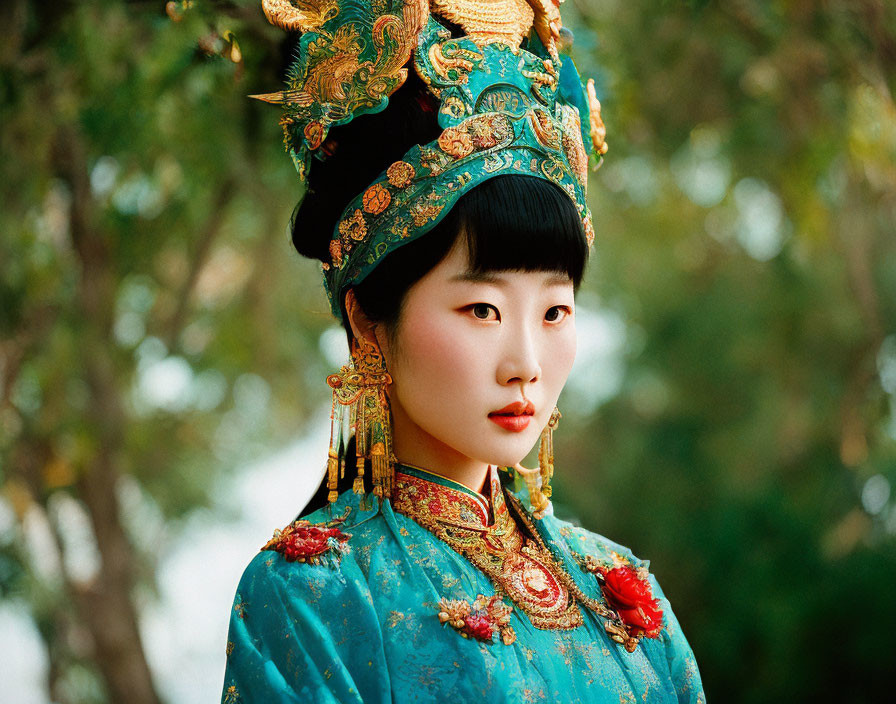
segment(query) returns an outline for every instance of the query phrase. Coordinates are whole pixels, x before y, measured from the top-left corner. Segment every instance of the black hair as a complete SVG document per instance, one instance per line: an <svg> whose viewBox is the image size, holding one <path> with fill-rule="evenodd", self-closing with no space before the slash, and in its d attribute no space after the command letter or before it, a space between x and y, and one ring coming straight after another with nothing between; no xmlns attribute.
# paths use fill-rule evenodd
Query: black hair
<svg viewBox="0 0 896 704"><path fill-rule="evenodd" d="M481 273L500 271L554 271L567 273L577 290L582 280L588 253L583 224L572 199L559 186L535 176L503 175L492 178L467 191L431 231L388 254L367 277L353 288L360 308L371 321L383 324L388 332L396 329L407 290L445 258L463 234L472 272ZM314 160L309 174L307 195L293 213L292 238L298 253L330 263L329 244L335 225L347 204L393 162L401 159L411 146L434 141L441 132L435 116L439 105L412 71L407 84L394 94L384 112L358 117L349 124L332 129L322 148L329 156L323 161ZM327 504L326 478L301 514L306 515ZM354 479L346 474L337 487L339 493L350 488ZM354 460L354 442L347 449L347 460ZM369 470L365 474L365 490L371 491ZM343 322L350 337L350 325L343 308Z"/></svg>
<svg viewBox="0 0 896 704"><path fill-rule="evenodd" d="M464 237L471 271L477 273L501 271L551 271L566 272L577 290L582 279L588 252L582 222L570 197L554 184L533 176L504 175L494 177L465 193L441 222L428 233L390 253L354 290L361 309L370 320L384 323L387 330L396 328L405 295L412 285L438 264L449 253L460 237Z"/></svg>

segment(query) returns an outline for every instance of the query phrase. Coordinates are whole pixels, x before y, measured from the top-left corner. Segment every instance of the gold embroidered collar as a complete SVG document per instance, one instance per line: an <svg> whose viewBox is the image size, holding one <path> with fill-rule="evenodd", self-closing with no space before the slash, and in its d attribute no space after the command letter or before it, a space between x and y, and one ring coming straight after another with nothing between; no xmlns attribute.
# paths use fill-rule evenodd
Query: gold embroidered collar
<svg viewBox="0 0 896 704"><path fill-rule="evenodd" d="M523 534L509 510L496 468L490 467L486 483L488 496L477 493L457 482L420 468L398 465L395 472L391 503L394 510L411 518L463 555L492 580L498 593L505 594L525 612L534 626L541 629L571 629L583 624L582 614L566 585L568 578L543 544Z"/></svg>
<svg viewBox="0 0 896 704"><path fill-rule="evenodd" d="M496 468L490 467L485 483L486 495L480 494L460 483L431 471L407 465L396 465L392 502L394 510L410 515L405 510L410 502L414 502L414 519L421 510L447 524L470 529L485 529L495 524L497 515L508 512Z"/></svg>

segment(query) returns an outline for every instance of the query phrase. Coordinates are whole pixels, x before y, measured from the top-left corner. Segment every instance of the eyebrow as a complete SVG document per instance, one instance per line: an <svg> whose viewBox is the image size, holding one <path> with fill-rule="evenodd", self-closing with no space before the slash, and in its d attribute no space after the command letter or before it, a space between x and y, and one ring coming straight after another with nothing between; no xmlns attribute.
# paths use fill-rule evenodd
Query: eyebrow
<svg viewBox="0 0 896 704"><path fill-rule="evenodd" d="M495 285L506 285L506 279L490 272L483 272L467 271L463 273L453 276L450 281L494 284Z"/></svg>
<svg viewBox="0 0 896 704"><path fill-rule="evenodd" d="M450 279L453 282L466 282L492 284L498 286L503 286L507 284L506 279L491 272L483 272L468 271L454 276ZM557 273L552 273L544 279L544 285L548 286L563 285L569 284L571 280L568 275Z"/></svg>

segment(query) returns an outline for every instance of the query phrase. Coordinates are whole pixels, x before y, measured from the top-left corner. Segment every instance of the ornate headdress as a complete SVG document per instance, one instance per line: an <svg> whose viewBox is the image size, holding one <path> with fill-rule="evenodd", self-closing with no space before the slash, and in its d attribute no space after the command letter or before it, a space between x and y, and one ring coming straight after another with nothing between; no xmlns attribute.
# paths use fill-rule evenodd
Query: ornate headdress
<svg viewBox="0 0 896 704"><path fill-rule="evenodd" d="M414 146L348 205L335 227L329 249L331 262L323 264L325 285L334 315L340 317L343 292L366 276L390 252L433 229L462 195L493 176L512 174L535 176L556 184L568 194L579 212L589 244L593 241L592 218L585 199L590 144L599 157L606 151L605 132L592 80L584 88L570 58L560 53L568 32L562 29L558 6L562 0L262 0L265 13L273 24L302 33L286 90L254 97L284 106L283 126L286 146L303 181L315 156L322 158L329 128L347 123L361 114L380 112L414 69L439 102L438 121L443 131L435 142ZM465 33L453 38L449 23Z"/></svg>

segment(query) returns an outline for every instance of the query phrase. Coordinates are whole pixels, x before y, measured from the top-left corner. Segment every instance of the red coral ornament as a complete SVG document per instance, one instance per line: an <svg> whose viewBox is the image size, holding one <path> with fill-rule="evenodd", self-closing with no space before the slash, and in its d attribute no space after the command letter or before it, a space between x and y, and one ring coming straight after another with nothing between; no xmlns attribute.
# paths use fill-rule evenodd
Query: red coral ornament
<svg viewBox="0 0 896 704"><path fill-rule="evenodd" d="M513 608L504 603L502 597L495 595L490 598L480 594L472 605L467 600L450 600L442 598L439 603L439 622L448 623L465 638L474 638L482 642L491 643L497 631L500 635L500 640L506 645L511 645L516 639L515 631L509 623Z"/></svg>
<svg viewBox="0 0 896 704"><path fill-rule="evenodd" d="M495 626L491 618L487 615L472 614L465 617L464 621L465 625L465 632L476 639L483 641L492 641L495 629Z"/></svg>
<svg viewBox="0 0 896 704"><path fill-rule="evenodd" d="M311 562L315 564L320 556L332 549L338 553L342 552L344 543L352 536L342 532L336 527L323 524L313 524L306 520L298 520L282 530L276 530L273 537L261 550L273 550L282 553L287 561Z"/></svg>
<svg viewBox="0 0 896 704"><path fill-rule="evenodd" d="M608 603L619 615L622 622L626 625L631 636L653 638L658 637L662 629L662 620L663 612L657 599L653 597L651 587L645 574L641 574L631 566L623 565L611 568L601 567L599 571L603 578L602 591Z"/></svg>

